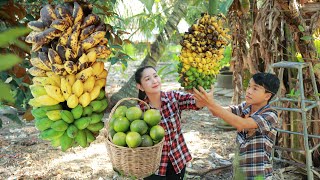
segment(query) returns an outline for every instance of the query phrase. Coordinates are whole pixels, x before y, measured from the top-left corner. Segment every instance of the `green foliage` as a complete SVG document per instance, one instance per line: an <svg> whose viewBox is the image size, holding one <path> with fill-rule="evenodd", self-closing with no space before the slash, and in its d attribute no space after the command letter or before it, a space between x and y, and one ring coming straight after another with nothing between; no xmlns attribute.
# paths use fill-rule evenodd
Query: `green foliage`
<svg viewBox="0 0 320 180"><path fill-rule="evenodd" d="M220 59L219 65L220 63L220 67L229 66L230 66L230 61L232 57L231 58L232 54L232 51L231 44L227 45L229 46L226 46L224 54L224 57L221 61Z"/></svg>
<svg viewBox="0 0 320 180"><path fill-rule="evenodd" d="M30 30L26 28L12 28L0 34L0 48L5 48L14 43L18 45L17 40L20 36L24 35L29 32L30 32ZM22 61L22 59L18 56L14 54L3 54L1 55L0 56L0 71L8 70L16 64ZM0 81L0 92L1 90L0 100L1 102L5 102L14 103L14 93L11 89L10 85L6 82ZM4 117L3 116L8 118L18 123L21 123L17 113L12 113L12 110L10 113L6 113L9 112L7 110L12 107L10 107L5 105L1 105L0 110L1 108L1 112L0 117ZM2 127L2 119L0 118L0 127ZM1 71L1 75L3 76L3 74Z"/></svg>

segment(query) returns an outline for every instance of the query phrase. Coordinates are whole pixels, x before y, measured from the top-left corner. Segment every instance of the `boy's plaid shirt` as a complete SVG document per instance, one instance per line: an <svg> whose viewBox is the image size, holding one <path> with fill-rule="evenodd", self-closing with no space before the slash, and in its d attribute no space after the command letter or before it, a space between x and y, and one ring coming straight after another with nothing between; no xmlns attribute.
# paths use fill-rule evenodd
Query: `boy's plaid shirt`
<svg viewBox="0 0 320 180"><path fill-rule="evenodd" d="M181 122L180 122L182 110L192 109L197 111L198 109L195 104L195 100L191 94L177 91L172 91L168 92L161 92L161 108L160 112L162 116L160 124L165 130L165 139L163 147L160 165L158 171L154 174L164 176L166 175L166 171L167 163L171 161L176 173L180 173L183 168L184 168L186 163L192 159L181 131ZM139 105L142 110L147 110L145 104L140 102ZM143 101L147 102L150 107L153 108L149 102L150 100L146 99Z"/></svg>
<svg viewBox="0 0 320 180"><path fill-rule="evenodd" d="M253 179L258 176L262 176L265 178L272 176L271 154L273 146L276 136L276 132L275 128L278 127L278 115L276 110L270 108L270 105L267 105L255 112L248 116L255 120L259 128L253 130L253 132L248 132L243 131L237 133L237 142L239 143L240 151L239 153L240 157L240 168L245 174L249 180ZM251 110L251 106L246 106L246 102L244 102L239 105L230 106L232 113L243 117L248 114L249 114Z"/></svg>

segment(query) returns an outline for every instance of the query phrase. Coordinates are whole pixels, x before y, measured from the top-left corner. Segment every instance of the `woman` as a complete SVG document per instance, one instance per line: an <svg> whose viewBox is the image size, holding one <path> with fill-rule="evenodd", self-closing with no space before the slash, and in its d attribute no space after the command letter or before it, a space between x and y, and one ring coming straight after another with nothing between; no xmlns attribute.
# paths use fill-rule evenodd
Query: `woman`
<svg viewBox="0 0 320 180"><path fill-rule="evenodd" d="M162 117L160 124L165 130L165 140L162 152L161 160L159 168L154 175L144 178L153 180L160 179L169 179L167 180L183 179L185 172L186 163L192 159L181 131L181 114L182 110L189 110L187 109L199 110L203 105L196 102L192 94L174 91L165 92L161 91L161 79L158 75L154 67L150 66L145 66L137 70L135 74L135 78L139 92L139 98L149 104L151 108L159 110ZM141 110L146 110L147 108L144 103L140 103Z"/></svg>

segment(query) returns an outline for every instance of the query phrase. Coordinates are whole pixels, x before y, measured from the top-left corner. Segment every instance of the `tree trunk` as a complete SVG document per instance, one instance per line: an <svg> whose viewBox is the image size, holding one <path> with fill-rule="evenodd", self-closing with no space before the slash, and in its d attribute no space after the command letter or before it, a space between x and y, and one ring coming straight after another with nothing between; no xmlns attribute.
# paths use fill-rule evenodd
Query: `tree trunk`
<svg viewBox="0 0 320 180"><path fill-rule="evenodd" d="M309 40L303 40L300 38L305 37L312 37L313 27L306 24L306 20L302 17L302 14L301 14L296 1L294 0L289 3L285 0L276 0L276 4L280 10L284 13L286 21L289 25L291 29L291 31L295 33L294 35L295 45L296 43L296 48L301 54L305 62L312 62L313 65L317 63L318 59L317 61L316 50L313 41ZM299 26L303 27L304 31L303 32L299 30ZM319 81L320 77L318 77Z"/></svg>
<svg viewBox="0 0 320 180"><path fill-rule="evenodd" d="M168 20L165 25L164 30L159 34L154 42L151 46L150 53L146 56L142 62L139 67L150 65L155 67L163 54L169 41L171 36L178 32L177 26L180 21L186 14L185 9L186 11L186 5L185 1L177 1L173 8L173 9L172 13L168 16ZM138 95L138 90L136 87L136 83L133 75L125 85L116 93L111 96L110 101L109 108L113 107L117 101L118 101L123 98L128 97L137 97Z"/></svg>
<svg viewBox="0 0 320 180"><path fill-rule="evenodd" d="M231 6L229 10L228 18L230 19L230 24L232 36L232 58L230 63L231 65L231 71L233 71L234 85L234 94L232 99L232 103L235 104L239 104L241 100L241 96L243 92L243 78L244 63L246 60L248 51L246 45L247 30L246 27L247 23L245 22L246 20L246 15L241 12L241 6L239 1L235 0Z"/></svg>

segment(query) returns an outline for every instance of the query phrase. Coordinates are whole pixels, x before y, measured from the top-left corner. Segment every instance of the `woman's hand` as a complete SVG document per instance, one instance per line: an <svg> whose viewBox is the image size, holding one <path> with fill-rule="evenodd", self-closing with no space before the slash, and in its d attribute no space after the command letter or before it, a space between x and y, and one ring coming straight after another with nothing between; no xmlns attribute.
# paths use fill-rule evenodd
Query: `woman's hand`
<svg viewBox="0 0 320 180"><path fill-rule="evenodd" d="M193 91L194 97L199 104L210 107L210 106L214 106L215 104L214 98L213 97L214 87L215 86L211 85L211 90L208 92L207 92L202 88L204 87L199 86L199 91L195 88L193 88Z"/></svg>

